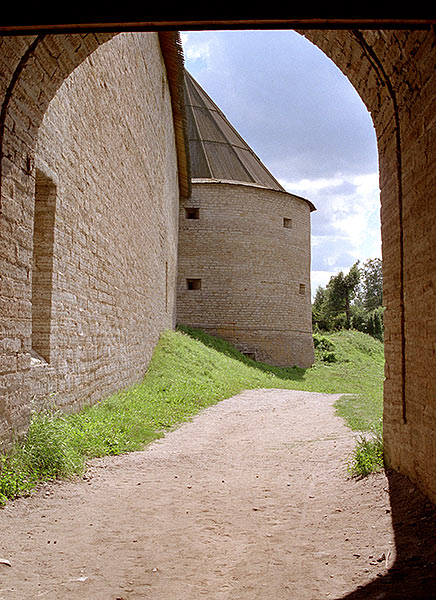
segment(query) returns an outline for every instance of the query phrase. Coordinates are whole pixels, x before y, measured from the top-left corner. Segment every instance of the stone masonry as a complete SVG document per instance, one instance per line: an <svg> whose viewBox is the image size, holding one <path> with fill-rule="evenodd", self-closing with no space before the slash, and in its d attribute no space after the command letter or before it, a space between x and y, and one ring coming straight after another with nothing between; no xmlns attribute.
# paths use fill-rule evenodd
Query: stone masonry
<svg viewBox="0 0 436 600"><path fill-rule="evenodd" d="M243 352L259 360L278 365L308 367L314 360L310 303L310 207L306 200L287 193L249 184L192 180L192 197L181 203L180 212L177 318L180 323L200 328L232 342ZM197 209L196 218L190 218L193 208Z"/></svg>
<svg viewBox="0 0 436 600"><path fill-rule="evenodd" d="M78 402L78 391L89 385L91 399L139 377L160 328L173 324L173 291L178 187L183 179L183 144L176 91L177 68L168 69L158 43L159 34L124 34L111 45L112 34L37 34L0 37L0 186L0 428L3 439L24 429L32 399L52 390L58 402ZM433 26L418 29L308 30L301 32L327 54L348 77L372 115L379 150L384 284L386 377L384 391L384 431L386 463L409 477L436 502L436 386L434 377L436 362L436 169L436 40ZM71 118L60 117L58 100L48 107L65 81L65 91L74 79L82 89L73 91L74 100L85 105L65 103ZM140 105L122 92L141 80L146 84ZM47 225L55 221L54 235L42 235L47 226L35 227L38 249L34 256L34 215L41 224L44 212ZM86 73L100 72L91 91L89 77L68 79L82 63ZM128 39L145 50L142 62L129 54ZM57 137L57 125L71 139L81 141L70 149ZM32 291L32 271L42 265L36 290ZM106 137L104 145L90 135L93 127ZM115 52L110 56L97 50L106 42ZM139 304L147 308L146 319L139 320ZM125 368L128 374L117 381L113 373ZM94 163L104 168L104 173L93 170ZM129 283L129 299L123 293ZM127 258L137 267L130 270Z"/></svg>
<svg viewBox="0 0 436 600"><path fill-rule="evenodd" d="M378 143L380 176L383 272L383 295L386 308L385 316L384 448L387 465L404 473L436 502L436 489L436 328L436 170L436 40L434 27L422 30L305 32L306 36L319 46L347 75L372 115Z"/></svg>
<svg viewBox="0 0 436 600"><path fill-rule="evenodd" d="M16 191L2 201L2 338L0 423L3 436L18 433L26 426L30 409L49 404L71 409L100 399L140 379L145 371L154 346L162 330L175 325L175 290L179 188L174 130L169 88L157 34L120 34L101 45L64 80L48 105L37 133L35 152L29 165L29 197Z"/></svg>

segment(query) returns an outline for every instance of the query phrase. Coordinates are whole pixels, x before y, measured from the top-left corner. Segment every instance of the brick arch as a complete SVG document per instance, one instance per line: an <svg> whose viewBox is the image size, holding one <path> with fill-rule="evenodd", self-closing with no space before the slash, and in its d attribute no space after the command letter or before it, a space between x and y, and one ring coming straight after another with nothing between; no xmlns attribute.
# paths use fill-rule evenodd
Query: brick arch
<svg viewBox="0 0 436 600"><path fill-rule="evenodd" d="M46 188L58 187L57 172L41 161L41 133L44 129L44 119L62 95L65 80L83 77L90 65L86 59L95 52L92 61L101 66L103 56L115 52L115 61L132 60L124 72L145 77L137 82L145 91L134 108L140 116L142 108L138 103L146 97L156 122L164 121L168 126L160 129L144 152L142 166L150 166L157 179L157 184L151 187L146 180L146 168L138 176L138 193L142 199L141 207L132 191L129 218L138 206L138 212L146 205L164 214L150 236L150 244L156 250L148 262L144 258L141 268L145 269L154 259L158 273L153 282L161 287L166 284L166 306L157 308L151 318L144 319L142 335L138 333L134 343L145 346L140 351L134 350L136 361L125 378L137 377L155 340L157 327L171 326L174 301L172 286L164 281L174 273L173 247L176 243L172 231L161 241L173 221L173 204L178 200L177 163L184 159L174 141L178 114L173 101L176 83L167 81L165 70L170 62L176 70L178 56L175 35L153 35L141 44L131 46L131 53L121 54L127 36L119 36L115 33L73 34L0 37L0 146L1 167L0 193L0 450L4 441L8 445L12 436L24 434L32 405L63 387L59 402L79 405L70 373L66 373L65 366L51 357L42 342L51 332L38 328L42 345L37 347L34 342L34 323L42 320L37 313L45 315L51 299L43 306L44 296L52 293L50 286L38 285L40 304L33 297L35 246L40 247L41 264L45 260L44 249L47 239L36 233L46 228L43 221L36 226L35 200L42 204L39 213L45 212ZM150 51L150 62L131 59L137 49L144 52ZM151 128L146 128L147 116L131 130L146 135ZM179 168L179 191L184 176ZM124 179L122 192L131 190ZM142 308L148 301L148 296L142 295ZM65 400L67 386L71 397ZM53 279L48 268L46 279ZM36 354L46 362L36 361ZM43 169L39 177L36 166ZM106 386L113 385L107 377ZM35 245L35 235L41 240ZM135 148L140 147L135 138Z"/></svg>
<svg viewBox="0 0 436 600"><path fill-rule="evenodd" d="M0 385L0 443L6 434L6 441L12 432L19 433L27 419L30 393L23 374L29 370L29 356L30 323L28 318L31 304L30 288L33 247L33 221L35 182L35 151L39 126L50 102L65 79L99 46L114 36L106 33L97 35L91 34L13 36L0 38L0 51L2 58L2 66L0 78L0 96L2 100L0 110L0 251L1 271L5 281L2 293L1 326L2 378ZM12 378L14 372L19 376Z"/></svg>
<svg viewBox="0 0 436 600"><path fill-rule="evenodd" d="M386 459L389 465L405 474L435 501L436 495L434 468L436 461L436 446L433 441L436 421L436 387L433 376L436 352L436 188L434 165L436 161L436 105L434 91L436 87L436 40L433 28L422 30L303 31L303 35L319 47L341 70L353 85L372 116L378 147L381 200L381 216L385 317L385 341L384 430Z"/></svg>
<svg viewBox="0 0 436 600"><path fill-rule="evenodd" d="M418 30L305 30L301 33L320 48L343 72L354 86L372 116L378 143L380 175L382 236L384 274L386 379L385 384L385 446L388 463L406 474L432 498L436 500L436 482L434 475L436 448L434 437L436 426L436 379L434 375L436 355L436 190L436 99L436 58L434 29L429 28ZM3 256L15 256L14 277L24 279L28 268L31 237L29 207L33 184L33 153L37 130L45 109L63 80L100 44L112 37L113 33L3 37L0 42L3 60L0 78L0 95L4 100L0 115L0 141L2 145L1 208L5 223L1 238ZM20 325L21 304L15 299L8 314ZM9 341L11 353L18 352L11 334ZM0 396L0 420L5 413L1 405L4 401ZM24 243L19 253L18 235Z"/></svg>
<svg viewBox="0 0 436 600"><path fill-rule="evenodd" d="M5 189L6 180L12 181L18 179L22 185L33 169L33 158L38 128L49 103L63 82L79 64L83 62L97 47L111 38L114 34L68 34L64 35L41 35L21 37L6 37L1 40L1 52L10 59L4 68L6 72L1 85L1 93L3 100L0 112L0 156L2 156L0 171L2 186L2 195L9 192Z"/></svg>

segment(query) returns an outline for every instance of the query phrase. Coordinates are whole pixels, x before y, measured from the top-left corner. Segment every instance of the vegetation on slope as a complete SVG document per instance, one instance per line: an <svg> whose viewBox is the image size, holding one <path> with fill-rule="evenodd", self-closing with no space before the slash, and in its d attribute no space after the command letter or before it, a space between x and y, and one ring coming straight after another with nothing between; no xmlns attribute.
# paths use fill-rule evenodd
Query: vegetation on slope
<svg viewBox="0 0 436 600"><path fill-rule="evenodd" d="M354 331L340 331L323 336L315 336L317 360L311 369L274 367L251 360L240 353L229 343L196 330L181 326L179 331L165 331L155 349L151 363L142 382L76 414L67 416L55 411L35 414L30 425L26 438L9 453L0 455L0 504L10 498L29 493L38 482L82 473L89 458L118 454L140 449L206 407L238 393L244 389L263 388L283 388L345 394L337 404L338 412L354 430L370 431L380 422L382 410L383 345L368 335Z"/></svg>

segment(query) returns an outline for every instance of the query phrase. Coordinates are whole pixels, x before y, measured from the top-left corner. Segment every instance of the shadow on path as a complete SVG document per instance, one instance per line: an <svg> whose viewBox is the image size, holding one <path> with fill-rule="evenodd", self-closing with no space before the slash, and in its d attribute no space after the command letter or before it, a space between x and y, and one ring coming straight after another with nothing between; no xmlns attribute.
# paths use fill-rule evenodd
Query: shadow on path
<svg viewBox="0 0 436 600"><path fill-rule="evenodd" d="M387 574L347 595L336 600L374 600L378 599L427 600L436 599L436 507L410 483L408 479L394 471L387 471L393 524L395 537L396 560L389 568Z"/></svg>

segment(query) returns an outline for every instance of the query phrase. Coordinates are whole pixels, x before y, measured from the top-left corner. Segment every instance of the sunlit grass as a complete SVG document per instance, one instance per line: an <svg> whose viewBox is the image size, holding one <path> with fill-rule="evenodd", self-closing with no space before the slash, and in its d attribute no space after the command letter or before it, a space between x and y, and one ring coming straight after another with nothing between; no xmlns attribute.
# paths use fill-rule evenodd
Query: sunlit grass
<svg viewBox="0 0 436 600"><path fill-rule="evenodd" d="M188 419L204 408L236 394L245 389L264 388L279 388L345 394L337 403L337 411L353 429L368 431L380 420L382 409L383 349L381 343L362 333L345 331L327 335L335 357L334 362L325 362L325 358L319 352L315 365L309 369L276 367L253 361L237 351L231 344L197 330L181 327L179 331L167 331L163 333L155 349L152 360L143 381L75 414L67 416L59 412L35 414L25 439L8 453L0 456L0 503L30 492L38 482L83 473L87 460L94 457L118 454L138 450Z"/></svg>
<svg viewBox="0 0 436 600"><path fill-rule="evenodd" d="M382 423L381 418L379 422L372 427L369 433L364 433L359 436L354 450L348 460L348 472L355 477L364 477L374 472L382 470L384 466L383 446Z"/></svg>

